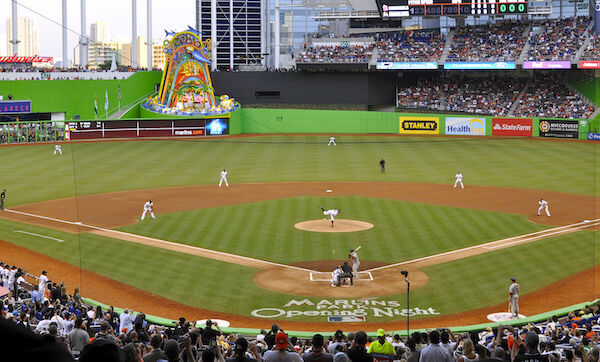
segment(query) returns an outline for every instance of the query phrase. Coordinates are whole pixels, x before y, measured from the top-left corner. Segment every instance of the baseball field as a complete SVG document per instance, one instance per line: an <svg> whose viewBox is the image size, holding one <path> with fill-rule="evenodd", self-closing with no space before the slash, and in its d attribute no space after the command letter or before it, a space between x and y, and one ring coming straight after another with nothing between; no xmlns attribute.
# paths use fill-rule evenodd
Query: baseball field
<svg viewBox="0 0 600 362"><path fill-rule="evenodd" d="M521 286L520 313L527 316L594 299L600 294L597 239L600 214L598 202L599 149L595 143L536 139L339 135L336 146L326 146L330 135L267 135L217 138L67 143L62 156L52 155L53 145L0 146L0 188L7 188L6 209L0 213L0 260L21 266L37 275L46 268L51 279L64 280L70 291L79 286L83 295L101 302L171 319L184 315L187 319L221 318L238 327L264 328L275 319L290 330L329 330L328 316L360 316L364 329L403 329L408 313L413 327L465 325L486 322L489 313L506 312L509 281L514 276ZM360 246L360 277L355 286L330 287L330 272L347 258L350 249ZM156 219L139 220L145 201L153 199ZM341 210L332 229L319 207ZM539 197L548 201L551 217L537 215ZM230 187L217 187L221 169L228 170ZM452 188L456 172L463 173L465 188ZM294 225L311 220L317 231L300 230ZM409 271L410 307L406 299L407 284L400 271ZM357 231L346 229L361 222L374 226ZM380 173L379 159L386 159L386 173Z"/></svg>

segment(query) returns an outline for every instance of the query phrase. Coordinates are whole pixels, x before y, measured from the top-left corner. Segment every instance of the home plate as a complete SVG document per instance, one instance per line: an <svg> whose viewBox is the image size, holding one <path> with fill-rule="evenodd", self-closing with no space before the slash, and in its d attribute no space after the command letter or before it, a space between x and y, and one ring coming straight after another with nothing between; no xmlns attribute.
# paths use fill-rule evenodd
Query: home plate
<svg viewBox="0 0 600 362"><path fill-rule="evenodd" d="M487 315L488 320L495 322L509 321L512 320L517 319L512 317L512 313L504 312L500 312L498 313L494 313ZM527 318L526 317L526 316L521 314L520 313L518 319Z"/></svg>
<svg viewBox="0 0 600 362"><path fill-rule="evenodd" d="M334 191L329 189L325 191L329 193L332 192Z"/></svg>
<svg viewBox="0 0 600 362"><path fill-rule="evenodd" d="M230 326L230 322L225 320L217 319L211 319L214 325L215 323L220 327L228 327ZM198 327L200 325L205 325L208 319L204 319L196 321L196 327Z"/></svg>

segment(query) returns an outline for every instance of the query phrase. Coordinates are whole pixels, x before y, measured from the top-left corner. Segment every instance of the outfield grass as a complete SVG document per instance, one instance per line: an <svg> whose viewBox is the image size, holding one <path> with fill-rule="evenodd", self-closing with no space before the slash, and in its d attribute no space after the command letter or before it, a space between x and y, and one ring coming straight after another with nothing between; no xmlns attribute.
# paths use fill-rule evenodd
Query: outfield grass
<svg viewBox="0 0 600 362"><path fill-rule="evenodd" d="M528 221L526 216L493 212L356 196L348 197L299 197L160 215L157 219L150 219L119 229L132 233L282 263L289 263L316 260L345 259L349 249L362 244L361 259L389 263L403 261L540 230L546 227ZM376 226L372 229L354 233L321 233L298 230L293 226L298 222L323 218L320 205L329 208L338 208L344 211L340 217L371 222Z"/></svg>
<svg viewBox="0 0 600 362"><path fill-rule="evenodd" d="M232 312L247 316L255 309L268 307L281 308L292 299L306 298L276 293L257 287L252 280L255 269L99 236L87 233L76 235L0 219L0 239L25 247L114 279L188 305L224 312ZM595 240L600 232L582 231L575 233L516 246L443 264L428 267L423 270L430 276L430 282L422 288L411 290L411 304L416 307L427 308L431 307L442 314L457 313L467 310L505 302L509 276L517 276L523 294L593 266L600 251L595 246ZM64 239L65 243L58 243L17 233L13 230L21 230ZM379 300L405 302L404 293L377 298ZM399 320L399 316L374 318L370 316L367 321ZM303 316L293 320L324 321L324 317L311 317ZM316 304L322 298L307 298ZM81 286L84 294L86 286L84 279ZM579 251L576 260L572 256L574 251ZM594 299L591 288L590 299Z"/></svg>
<svg viewBox="0 0 600 362"><path fill-rule="evenodd" d="M0 147L0 172L3 176L0 187L8 188L7 203L13 205L87 194L147 188L217 183L221 169L228 168L232 183L288 181L374 181L452 183L455 172L462 171L466 185L484 185L525 188L592 195L597 192L597 145L588 143L514 139L494 139L446 137L430 138L388 136L338 136L338 147L327 147L328 136L263 136L242 138L152 141L80 143L66 144L62 157L52 156L52 145L31 145L15 147ZM378 162L381 157L386 159L387 174L379 174Z"/></svg>

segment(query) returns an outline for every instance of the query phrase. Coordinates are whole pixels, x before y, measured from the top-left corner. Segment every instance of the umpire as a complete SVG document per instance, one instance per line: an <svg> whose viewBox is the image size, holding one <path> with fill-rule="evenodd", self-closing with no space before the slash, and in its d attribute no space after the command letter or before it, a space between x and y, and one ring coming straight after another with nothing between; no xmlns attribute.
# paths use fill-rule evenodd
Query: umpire
<svg viewBox="0 0 600 362"><path fill-rule="evenodd" d="M353 275L352 268L349 266L347 260L341 267L343 272L338 278L338 285L340 285L341 281L345 278L350 278L351 285L353 285Z"/></svg>
<svg viewBox="0 0 600 362"><path fill-rule="evenodd" d="M4 189L2 193L0 195L0 210L4 211L4 204L6 193L6 189Z"/></svg>

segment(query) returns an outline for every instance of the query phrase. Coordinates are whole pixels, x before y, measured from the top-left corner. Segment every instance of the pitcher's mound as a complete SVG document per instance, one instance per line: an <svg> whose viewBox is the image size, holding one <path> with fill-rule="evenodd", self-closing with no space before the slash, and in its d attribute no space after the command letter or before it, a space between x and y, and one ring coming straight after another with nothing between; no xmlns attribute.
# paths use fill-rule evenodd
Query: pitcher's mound
<svg viewBox="0 0 600 362"><path fill-rule="evenodd" d="M375 226L372 224L367 222L355 220L339 219L335 219L333 228L331 226L331 222L329 218L325 220L312 220L298 223L293 226L298 229L307 231L320 232L353 232L367 230L372 228Z"/></svg>

